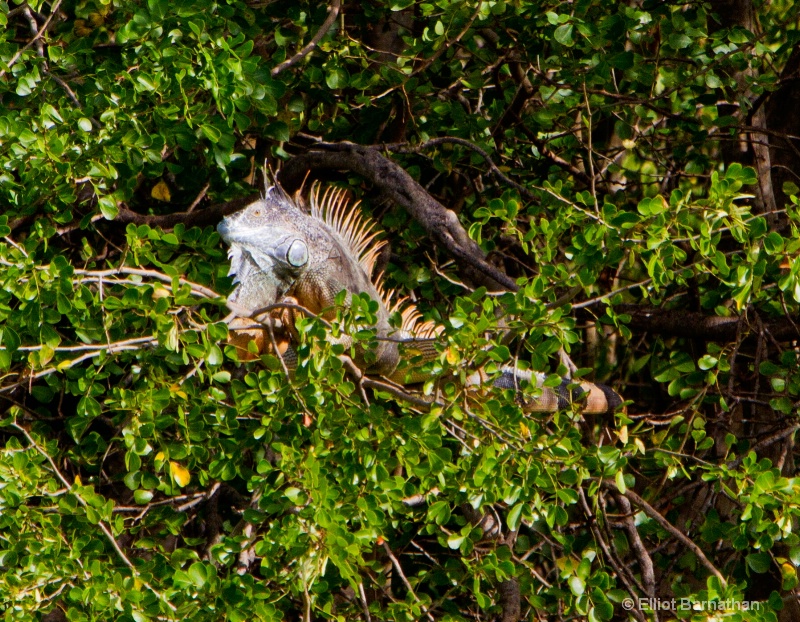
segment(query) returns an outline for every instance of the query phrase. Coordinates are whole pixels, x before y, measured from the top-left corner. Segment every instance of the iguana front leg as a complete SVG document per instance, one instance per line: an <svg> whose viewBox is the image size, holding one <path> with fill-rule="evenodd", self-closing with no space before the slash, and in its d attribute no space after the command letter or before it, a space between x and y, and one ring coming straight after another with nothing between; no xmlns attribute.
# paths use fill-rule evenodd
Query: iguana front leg
<svg viewBox="0 0 800 622"><path fill-rule="evenodd" d="M266 353L272 353L295 361L297 356L293 356L292 337L281 314L274 312L267 318L260 319L237 317L233 318L228 324L229 334L227 344L235 347L240 361L255 360L260 355ZM271 319L276 321L271 329L264 324ZM252 341L255 345L254 352L250 345Z"/></svg>

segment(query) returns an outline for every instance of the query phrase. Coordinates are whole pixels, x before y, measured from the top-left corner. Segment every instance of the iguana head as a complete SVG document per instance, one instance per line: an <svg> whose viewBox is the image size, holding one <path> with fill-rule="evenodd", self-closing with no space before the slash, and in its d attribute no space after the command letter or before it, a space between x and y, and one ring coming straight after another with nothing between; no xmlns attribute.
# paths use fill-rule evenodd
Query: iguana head
<svg viewBox="0 0 800 622"><path fill-rule="evenodd" d="M281 189L274 187L268 189L264 197L249 205L244 209L224 218L217 228L224 241L230 246L228 255L231 261L230 275L235 275L235 282L242 283L254 279L259 281L263 305L277 303L290 288L309 262L309 249L304 234L298 227L304 216L291 200Z"/></svg>

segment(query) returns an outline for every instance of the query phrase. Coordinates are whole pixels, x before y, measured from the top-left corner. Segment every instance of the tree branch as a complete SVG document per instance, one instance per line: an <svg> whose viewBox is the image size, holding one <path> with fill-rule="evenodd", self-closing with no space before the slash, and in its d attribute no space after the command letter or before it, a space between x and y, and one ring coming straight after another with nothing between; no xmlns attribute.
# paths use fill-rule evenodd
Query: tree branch
<svg viewBox="0 0 800 622"><path fill-rule="evenodd" d="M434 138L417 145L409 145L405 143L399 144L391 144L383 146L388 150L394 152L418 152L429 147L434 147L443 144L456 144L467 148L480 155L487 163L491 172L501 183L505 183L520 192L521 196L532 201L538 201L538 198L525 187L506 176L497 166L486 151L477 145L465 139L447 136Z"/></svg>
<svg viewBox="0 0 800 622"><path fill-rule="evenodd" d="M444 206L435 199L401 167L374 149L347 142L333 144L319 143L318 148L301 155L296 156L284 165L278 176L281 184L290 193L302 185L308 170L350 170L360 175L382 190L395 202L405 208L414 219L421 224L430 237L442 244L451 255L462 262L470 280L493 291L507 289L515 292L518 288L514 280L487 262L482 250L468 235L455 213Z"/></svg>
<svg viewBox="0 0 800 622"><path fill-rule="evenodd" d="M656 594L656 586L653 562L647 550L642 541L633 519L633 512L628 498L616 491L613 494L624 516L623 522L630 541L632 550L634 551L638 559L642 577L642 581L645 592L649 597L654 598Z"/></svg>
<svg viewBox="0 0 800 622"><path fill-rule="evenodd" d="M57 0L53 6L50 14L43 25L30 41L17 51L8 63L6 69L0 70L0 78L2 78L13 66L19 59L24 52L38 41L43 36L50 26L52 20L59 8L62 0Z"/></svg>
<svg viewBox="0 0 800 622"><path fill-rule="evenodd" d="M648 503L642 498L634 492L630 490L626 490L623 494L634 504L642 510L647 516L651 518L670 534L677 539L686 547L693 552L702 565L706 567L711 573L717 577L723 586L727 586L727 581L718 569L711 563L697 544L673 525ZM602 486L613 493L620 492L615 484L611 482L603 481Z"/></svg>
<svg viewBox="0 0 800 622"><path fill-rule="evenodd" d="M125 225L131 223L138 225L143 224L153 227L159 227L165 230L173 229L177 224L183 224L189 227L215 225L225 216L244 208L250 203L260 198L261 194L253 194L209 207L200 211L193 211L194 205L188 211L162 215L148 215L135 212L123 206L120 207L118 215L113 222Z"/></svg>
<svg viewBox="0 0 800 622"><path fill-rule="evenodd" d="M314 49L322 38L326 35L335 21L339 13L341 5L341 0L332 0L328 9L328 15L319 30L303 48L293 56L274 67L271 71L272 77L275 77L285 70L298 63Z"/></svg>
<svg viewBox="0 0 800 622"><path fill-rule="evenodd" d="M724 317L709 315L699 312L675 309L661 309L653 307L644 307L632 304L623 304L614 306L616 314L627 314L631 316L628 327L638 332L650 332L665 335L710 341L727 342L735 340L742 318L738 316ZM763 322L763 331L768 333L777 341L794 340L800 338L800 332L796 323L789 317L769 318Z"/></svg>

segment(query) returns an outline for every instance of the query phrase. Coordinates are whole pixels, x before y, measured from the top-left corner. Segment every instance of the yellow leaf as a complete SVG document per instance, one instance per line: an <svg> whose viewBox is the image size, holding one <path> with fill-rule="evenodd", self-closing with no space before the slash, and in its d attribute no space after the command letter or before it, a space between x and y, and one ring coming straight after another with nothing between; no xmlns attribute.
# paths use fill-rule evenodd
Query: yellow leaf
<svg viewBox="0 0 800 622"><path fill-rule="evenodd" d="M159 299L168 297L172 294L167 288L161 285L155 285L153 291L153 299Z"/></svg>
<svg viewBox="0 0 800 622"><path fill-rule="evenodd" d="M151 192L151 196L155 199L166 202L169 202L171 199L171 194L169 188L165 182L161 180L154 186Z"/></svg>
<svg viewBox="0 0 800 622"><path fill-rule="evenodd" d="M623 444L627 444L628 440L628 429L627 425L625 425L620 428L617 433L620 440Z"/></svg>
<svg viewBox="0 0 800 622"><path fill-rule="evenodd" d="M169 389L171 393L180 397L184 399L188 399L188 395L180 388L180 385L174 384L172 385L171 385Z"/></svg>
<svg viewBox="0 0 800 622"><path fill-rule="evenodd" d="M451 365L455 365L459 361L459 357L458 353L451 348L446 348L446 358L447 362Z"/></svg>
<svg viewBox="0 0 800 622"><path fill-rule="evenodd" d="M178 463L170 460L170 468L171 474L175 481L179 486L183 487L189 484L191 477L190 471Z"/></svg>

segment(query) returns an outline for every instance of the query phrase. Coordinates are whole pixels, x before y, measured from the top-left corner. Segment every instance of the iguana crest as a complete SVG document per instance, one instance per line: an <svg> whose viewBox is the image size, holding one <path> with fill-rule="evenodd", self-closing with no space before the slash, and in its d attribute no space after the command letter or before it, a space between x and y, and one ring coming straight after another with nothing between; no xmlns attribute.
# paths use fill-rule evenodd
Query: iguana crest
<svg viewBox="0 0 800 622"><path fill-rule="evenodd" d="M358 260L367 275L373 275L376 261L381 249L386 245L386 240L378 240L379 233L373 220L363 215L360 210L360 201L350 204L347 200L345 190L328 186L323 193L319 184L315 184L312 188L311 197L311 216L326 224L341 240Z"/></svg>
<svg viewBox="0 0 800 622"><path fill-rule="evenodd" d="M354 257L357 257L366 274L370 275L381 300L390 313L399 313L401 318L400 331L405 338L429 339L441 332L434 322L423 321L421 313L407 296L396 299L396 291L383 285L383 272L375 274L375 265L378 257L387 242L379 238L381 232L373 220L360 211L360 201L349 203L346 191L340 188L328 187L322 193L320 184L314 183L311 194L311 216L324 222L350 249Z"/></svg>
<svg viewBox="0 0 800 622"><path fill-rule="evenodd" d="M406 353L429 361L438 354L432 342L439 332L434 324L422 321L421 314L408 298L395 299L397 293L381 285L381 275L374 276L378 255L385 245L374 222L360 212L359 203L349 204L342 189L322 189L314 184L310 196L310 214L279 187L267 188L263 197L224 219L217 229L230 248L231 270L237 285L229 300L252 312L276 305L272 315L282 320L285 330L273 344L284 357L294 357L293 345L298 337L295 329L298 305L328 320L335 318L336 296L343 291L347 292L345 307L351 304L353 295L366 294L378 303L376 321L369 326L377 336L376 344L369 352L353 347L354 361L364 372L384 375L403 383L425 380L418 366L409 362L405 370L399 368L402 341ZM543 389L541 395L527 405L526 410L548 412L566 407L578 395L588 395L586 412L608 412L622 402L619 396L606 386L583 383L575 395L568 380L556 391L542 386L546 376L507 368L493 383L501 388L516 388L520 380L535 383ZM231 324L234 346L247 350L249 340L255 341L259 353L269 346L263 329L245 324ZM354 342L348 334L328 338L351 348ZM401 316L400 328L393 328L388 319L395 311ZM480 376L474 383L483 384Z"/></svg>
<svg viewBox="0 0 800 622"><path fill-rule="evenodd" d="M366 367L370 372L391 373L400 361L396 340L432 337L435 333L435 325L423 322L419 313L406 299L393 300L396 293L380 285L380 276L373 278L377 256L386 242L380 239L375 223L360 212L358 203L350 204L343 189L322 190L315 184L310 194L310 214L305 211L278 186L268 188L263 197L240 211L225 218L217 229L230 248L231 268L229 273L238 284L230 300L252 311L284 302L294 302L327 319L333 319L335 296L343 290L348 292L347 306L352 295L365 293L380 303L375 328L380 341L374 356L377 362ZM402 319L400 329L390 326L389 317L397 311ZM289 314L283 318L293 327L295 318Z"/></svg>

